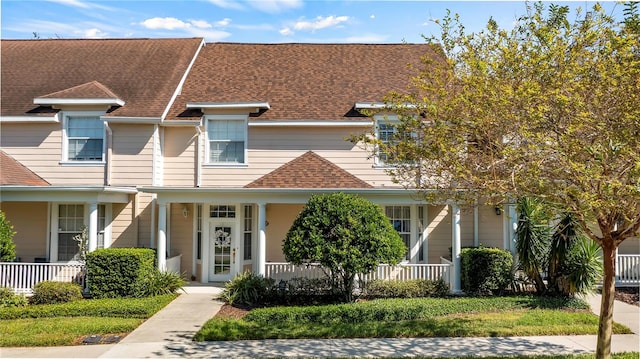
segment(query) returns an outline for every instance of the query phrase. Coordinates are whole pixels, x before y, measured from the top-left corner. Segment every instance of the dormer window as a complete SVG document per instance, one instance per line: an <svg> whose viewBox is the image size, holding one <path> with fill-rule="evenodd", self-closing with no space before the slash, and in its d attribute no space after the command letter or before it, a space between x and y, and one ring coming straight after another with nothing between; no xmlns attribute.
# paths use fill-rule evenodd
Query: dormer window
<svg viewBox="0 0 640 359"><path fill-rule="evenodd" d="M376 159L376 166L389 166L391 161L388 153L382 147L389 145L392 145L397 133L397 126L399 122L397 116L375 116L375 123L376 127L375 130L376 136L381 145L378 148Z"/></svg>
<svg viewBox="0 0 640 359"><path fill-rule="evenodd" d="M207 116L208 158L208 163L216 165L234 165L246 163L247 125L247 116L228 115L230 116Z"/></svg>
<svg viewBox="0 0 640 359"><path fill-rule="evenodd" d="M104 122L98 114L93 115L85 114L81 115L69 114L65 118L64 144L66 148L63 156L65 161L74 162L102 162L104 158L104 145L105 131Z"/></svg>

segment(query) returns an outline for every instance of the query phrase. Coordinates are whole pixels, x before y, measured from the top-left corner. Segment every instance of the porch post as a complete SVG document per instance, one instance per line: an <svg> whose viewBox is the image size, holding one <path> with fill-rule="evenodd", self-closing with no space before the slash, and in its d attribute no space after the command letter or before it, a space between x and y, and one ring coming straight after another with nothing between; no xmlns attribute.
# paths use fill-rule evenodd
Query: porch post
<svg viewBox="0 0 640 359"><path fill-rule="evenodd" d="M509 247L507 248L515 257L516 249L516 234L515 236L518 221L518 217L515 204L509 204L508 207L509 226L508 230L509 240Z"/></svg>
<svg viewBox="0 0 640 359"><path fill-rule="evenodd" d="M473 212L474 220L474 247L479 247L479 210L477 200L474 206Z"/></svg>
<svg viewBox="0 0 640 359"><path fill-rule="evenodd" d="M97 248L97 238L98 216L98 208L97 203L93 202L88 204L89 212L89 222L87 230L88 234L88 252L94 252Z"/></svg>
<svg viewBox="0 0 640 359"><path fill-rule="evenodd" d="M452 260L454 268L453 269L453 285L452 290L455 294L461 292L461 262L460 258L461 246L461 239L460 216L460 208L455 204L451 204L452 237Z"/></svg>
<svg viewBox="0 0 640 359"><path fill-rule="evenodd" d="M157 250L157 255L158 269L163 272L166 271L166 248L167 240L166 236L167 224L167 203L159 203L158 220L158 227Z"/></svg>
<svg viewBox="0 0 640 359"><path fill-rule="evenodd" d="M266 273L266 212L266 203L258 203L258 238L257 249L256 274L264 276Z"/></svg>

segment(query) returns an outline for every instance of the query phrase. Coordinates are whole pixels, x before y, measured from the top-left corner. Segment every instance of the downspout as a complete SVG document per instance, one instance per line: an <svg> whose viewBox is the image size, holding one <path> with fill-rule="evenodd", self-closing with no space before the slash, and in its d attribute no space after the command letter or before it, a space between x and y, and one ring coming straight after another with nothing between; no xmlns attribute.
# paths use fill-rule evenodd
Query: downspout
<svg viewBox="0 0 640 359"><path fill-rule="evenodd" d="M105 186L111 186L112 161L112 152L113 142L112 138L113 134L112 130L107 122L105 120L105 127L107 134L107 151L106 155L105 176Z"/></svg>
<svg viewBox="0 0 640 359"><path fill-rule="evenodd" d="M202 137L203 131L199 125L195 127L197 132L196 151L196 163L195 176L196 174L195 183L196 188L201 186L202 177L201 173L202 157L201 151L202 145Z"/></svg>

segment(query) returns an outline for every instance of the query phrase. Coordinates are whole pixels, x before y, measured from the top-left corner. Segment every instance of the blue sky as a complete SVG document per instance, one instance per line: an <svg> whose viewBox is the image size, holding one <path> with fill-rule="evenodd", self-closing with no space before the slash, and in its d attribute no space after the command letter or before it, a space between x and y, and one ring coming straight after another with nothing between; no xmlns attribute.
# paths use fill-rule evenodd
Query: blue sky
<svg viewBox="0 0 640 359"><path fill-rule="evenodd" d="M34 38L34 32L41 38L110 38L169 37L204 37L206 41L273 43L285 42L364 43L396 43L404 41L412 43L423 42L421 35L438 34L438 28L431 20L444 17L447 9L459 14L467 31L479 31L492 16L501 27L511 28L517 16L525 13L525 2L443 1L357 1L248 0L130 1L49 0L45 1L19 0L1 0L1 38L6 39L25 39ZM584 1L564 3L572 8L589 8L595 3ZM606 1L602 5L609 11L621 12L622 5Z"/></svg>

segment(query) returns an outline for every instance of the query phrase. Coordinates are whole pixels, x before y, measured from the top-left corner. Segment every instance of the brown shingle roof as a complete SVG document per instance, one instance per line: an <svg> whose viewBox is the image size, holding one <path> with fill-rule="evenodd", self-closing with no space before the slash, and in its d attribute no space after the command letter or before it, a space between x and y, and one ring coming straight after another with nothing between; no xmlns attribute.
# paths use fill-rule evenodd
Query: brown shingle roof
<svg viewBox="0 0 640 359"><path fill-rule="evenodd" d="M59 91L36 97L45 99L49 98L79 99L109 99L120 98L112 90L97 81L92 81L87 83L83 84Z"/></svg>
<svg viewBox="0 0 640 359"><path fill-rule="evenodd" d="M18 185L41 186L47 186L49 183L3 151L0 150L0 185Z"/></svg>
<svg viewBox="0 0 640 359"><path fill-rule="evenodd" d="M91 82L97 81L119 96L127 104L111 112L106 116L141 117L160 117L166 109L184 74L202 43L202 39L94 39L1 40L1 65L1 116L18 116L43 110L33 103L34 98L53 93Z"/></svg>
<svg viewBox="0 0 640 359"><path fill-rule="evenodd" d="M355 102L381 102L389 90L405 90L411 75L417 75L417 69L406 65L419 63L423 55L437 57L432 45L424 44L259 44L210 43L201 51L180 95L170 110L169 119L196 119L198 114L186 110L186 102L244 102L267 101L272 108L256 118L260 120L347 120L353 116L360 116L351 109Z"/></svg>
<svg viewBox="0 0 640 359"><path fill-rule="evenodd" d="M313 188L341 189L350 188L372 188L374 187L358 178L324 158L311 151L309 151L304 154L245 186L245 188L296 188L300 189Z"/></svg>

